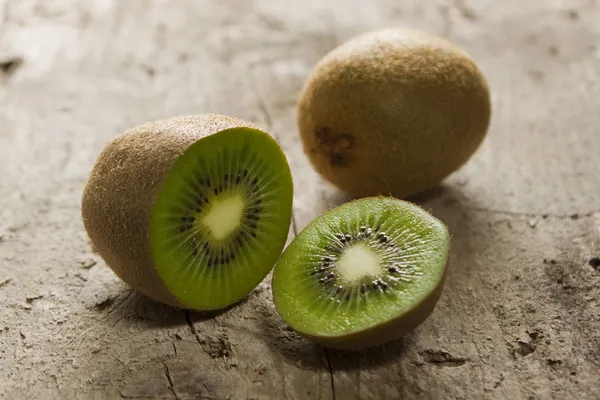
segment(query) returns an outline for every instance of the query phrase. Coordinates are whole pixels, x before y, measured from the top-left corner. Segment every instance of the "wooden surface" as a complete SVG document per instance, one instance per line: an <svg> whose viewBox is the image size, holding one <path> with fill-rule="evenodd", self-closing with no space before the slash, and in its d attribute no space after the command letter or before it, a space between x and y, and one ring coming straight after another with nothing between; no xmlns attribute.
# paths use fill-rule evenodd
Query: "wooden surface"
<svg viewBox="0 0 600 400"><path fill-rule="evenodd" d="M483 1L307 0L300 2L268 0L93 0L0 0L0 398L13 399L384 399L600 399L600 271L588 261L600 255L600 3L593 1ZM325 350L302 339L286 327L273 309L268 278L238 307L210 316L169 309L130 291L91 250L79 216L82 184L104 144L119 131L146 121L182 114L216 112L254 120L276 134L290 161L295 179L294 225L290 237L325 210L348 199L316 176L304 157L296 134L294 102L313 65L330 49L359 32L397 25L421 28L453 40L473 55L488 77L493 93L493 116L489 136L472 161L433 192L416 200L448 224L454 239L447 287L434 314L420 328L393 344L356 354Z"/></svg>

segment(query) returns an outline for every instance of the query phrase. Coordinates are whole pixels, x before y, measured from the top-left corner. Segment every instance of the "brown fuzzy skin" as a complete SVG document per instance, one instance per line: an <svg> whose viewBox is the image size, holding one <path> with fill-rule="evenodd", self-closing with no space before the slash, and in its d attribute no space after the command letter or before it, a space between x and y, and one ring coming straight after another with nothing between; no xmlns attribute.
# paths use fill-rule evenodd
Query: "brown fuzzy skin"
<svg viewBox="0 0 600 400"><path fill-rule="evenodd" d="M317 171L328 180L352 196L361 197L381 194L404 198L431 188L466 163L482 142L487 132L491 116L490 92L486 79L473 60L469 56L447 41L420 31L405 29L386 29L365 34L354 38L327 54L318 64L303 88L298 102L298 126L307 156Z"/></svg>
<svg viewBox="0 0 600 400"><path fill-rule="evenodd" d="M126 131L111 141L105 148L97 160L85 185L82 202L82 215L85 228L96 250L114 272L135 290L157 301L177 307L186 308L165 286L157 273L150 253L149 232L151 211L167 173L180 155L192 144L202 138L223 130L236 127L258 128L254 124L238 119L215 114L183 116L151 122Z"/></svg>

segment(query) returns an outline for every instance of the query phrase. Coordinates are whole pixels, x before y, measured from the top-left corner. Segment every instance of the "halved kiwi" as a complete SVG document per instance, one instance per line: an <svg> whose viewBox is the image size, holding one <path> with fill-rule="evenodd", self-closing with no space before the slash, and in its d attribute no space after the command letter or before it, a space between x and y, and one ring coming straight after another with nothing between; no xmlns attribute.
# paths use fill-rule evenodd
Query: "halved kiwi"
<svg viewBox="0 0 600 400"><path fill-rule="evenodd" d="M444 283L450 243L448 230L443 223L418 206L408 202L392 198L379 197L359 199L342 205L318 217L302 230L283 252L274 269L272 287L274 303L279 314L297 332L324 346L348 350L356 350L386 343L413 329L427 319L440 297Z"/></svg>
<svg viewBox="0 0 600 400"><path fill-rule="evenodd" d="M182 116L154 122L128 130L108 144L96 162L84 190L82 209L84 224L94 246L114 272L136 290L158 301L180 307L201 310L212 310L226 307L245 297L270 271L285 244L291 220L292 198L292 179L287 161L280 147L272 137L249 122L216 114Z"/></svg>

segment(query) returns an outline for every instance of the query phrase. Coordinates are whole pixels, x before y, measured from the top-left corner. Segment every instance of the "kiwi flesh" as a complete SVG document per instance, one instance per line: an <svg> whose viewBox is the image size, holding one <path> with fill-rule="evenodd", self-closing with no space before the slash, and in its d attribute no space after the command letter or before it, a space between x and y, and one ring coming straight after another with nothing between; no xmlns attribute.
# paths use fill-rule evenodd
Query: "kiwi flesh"
<svg viewBox="0 0 600 400"><path fill-rule="evenodd" d="M97 160L85 185L82 201L82 214L84 225L94 247L112 270L135 290L159 302L182 308L201 310L214 310L224 308L244 298L269 273L286 242L291 220L293 186L290 170L284 153L273 138L254 124L240 119L215 114L172 117L148 123L125 131L108 143Z"/></svg>
<svg viewBox="0 0 600 400"><path fill-rule="evenodd" d="M354 197L389 195L399 198L407 198L432 188L466 163L476 151L486 136L491 116L490 90L486 78L471 56L444 39L419 30L395 28L369 32L352 38L331 51L318 62L299 94L297 124L306 155L317 172L336 186Z"/></svg>
<svg viewBox="0 0 600 400"><path fill-rule="evenodd" d="M373 197L356 200L337 207L321 215L307 225L287 247L275 265L272 281L273 298L277 312L290 327L316 343L328 347L346 350L359 350L387 343L412 330L426 320L434 309L442 293L445 280L450 243L449 234L445 224L418 206L395 198Z"/></svg>

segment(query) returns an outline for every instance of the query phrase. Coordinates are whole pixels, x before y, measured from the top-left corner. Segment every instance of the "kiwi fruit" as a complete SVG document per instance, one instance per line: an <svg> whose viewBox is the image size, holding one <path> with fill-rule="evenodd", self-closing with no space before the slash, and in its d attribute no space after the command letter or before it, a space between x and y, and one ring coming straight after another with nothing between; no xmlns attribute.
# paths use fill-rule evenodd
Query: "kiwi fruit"
<svg viewBox="0 0 600 400"><path fill-rule="evenodd" d="M369 32L352 38L326 54L316 65L299 94L297 123L305 153L316 171L340 189L354 197L389 195L399 198L407 198L434 187L469 160L485 138L491 116L490 91L485 76L468 54L444 39L422 31L404 28L391 28Z"/></svg>
<svg viewBox="0 0 600 400"><path fill-rule="evenodd" d="M278 144L271 136L250 122L217 114L174 117L147 123L125 131L108 143L97 160L84 187L81 211L85 228L96 250L114 272L135 290L159 302L186 309L213 310L224 308L242 299L261 282L273 267L286 242L291 220L293 188L290 170L285 156Z"/></svg>
<svg viewBox="0 0 600 400"><path fill-rule="evenodd" d="M274 267L272 282L273 298L277 312L290 327L302 335L323 346L345 350L359 350L384 344L412 330L426 320L434 309L443 290L450 244L449 234L445 224L418 206L403 200L387 197L372 197L355 200L337 207L321 215L308 224L286 248Z"/></svg>

